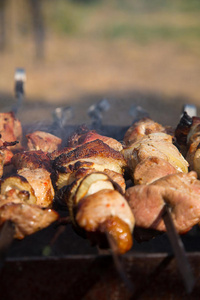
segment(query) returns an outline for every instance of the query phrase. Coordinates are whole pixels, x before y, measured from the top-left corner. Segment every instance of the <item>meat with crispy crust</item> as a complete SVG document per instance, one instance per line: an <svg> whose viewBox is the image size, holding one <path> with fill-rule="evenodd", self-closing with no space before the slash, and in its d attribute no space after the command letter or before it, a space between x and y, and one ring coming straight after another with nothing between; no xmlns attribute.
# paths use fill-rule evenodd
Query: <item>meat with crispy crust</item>
<svg viewBox="0 0 200 300"><path fill-rule="evenodd" d="M55 194L54 189L52 183L52 170L51 163L50 159L47 154L40 150L36 151L26 151L18 153L13 156L12 161L17 171L17 174L21 176L27 180L33 189L37 200L37 204L44 207L52 206L53 199Z"/></svg>
<svg viewBox="0 0 200 300"><path fill-rule="evenodd" d="M62 139L54 135L47 132L41 131L35 131L35 132L27 134L26 137L28 141L27 145L29 150L41 150L44 152L52 152L58 150L62 142Z"/></svg>
<svg viewBox="0 0 200 300"><path fill-rule="evenodd" d="M13 112L7 112L5 113L0 113L0 133L2 141L13 142L18 141L18 142L14 147L13 145L12 149L17 149L21 148L22 134L22 127L20 122L15 116ZM1 147L1 143L0 145Z"/></svg>
<svg viewBox="0 0 200 300"><path fill-rule="evenodd" d="M39 168L34 170L27 169L25 168L18 171L19 175L24 177L29 183L33 189L36 197L37 198L36 202L39 206L43 207L47 207L51 206L54 198L55 193L54 190L51 179L51 175L48 171L43 168Z"/></svg>
<svg viewBox="0 0 200 300"><path fill-rule="evenodd" d="M132 144L146 136L152 133L158 132L162 132L166 133L166 131L165 127L149 118L144 118L136 122L131 126L129 128L126 132L124 136L124 140L123 140L126 146L132 145Z"/></svg>
<svg viewBox="0 0 200 300"><path fill-rule="evenodd" d="M94 162L102 164L108 163L109 165L116 164L118 165L117 169L124 169L126 163L121 153L111 148L106 144L100 140L94 140L94 141L84 144L67 153L64 153L55 159L53 164L56 169L61 170L62 168L67 166L73 163L83 161L81 160Z"/></svg>
<svg viewBox="0 0 200 300"><path fill-rule="evenodd" d="M12 161L13 164L17 170L25 168L32 170L40 168L43 168L50 172L52 171L50 158L49 157L47 154L40 150L36 151L24 151L17 153L13 156Z"/></svg>
<svg viewBox="0 0 200 300"><path fill-rule="evenodd" d="M91 141L100 140L102 141L110 147L117 151L121 151L122 149L123 148L121 143L115 139L105 136L98 134L95 130L91 130L84 126L81 126L78 130L69 137L68 142L68 147L70 147L74 148L80 145L82 145L91 142Z"/></svg>

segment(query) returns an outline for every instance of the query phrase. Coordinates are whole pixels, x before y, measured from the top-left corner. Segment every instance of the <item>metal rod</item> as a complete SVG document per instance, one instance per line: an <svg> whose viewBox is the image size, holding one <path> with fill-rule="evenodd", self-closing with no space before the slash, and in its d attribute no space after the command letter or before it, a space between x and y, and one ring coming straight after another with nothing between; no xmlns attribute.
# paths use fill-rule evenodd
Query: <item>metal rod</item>
<svg viewBox="0 0 200 300"><path fill-rule="evenodd" d="M15 79L15 95L16 101L12 108L12 111L16 114L19 110L21 108L24 97L24 84L26 80L26 74L24 69L22 68L17 68L15 72L14 81Z"/></svg>
<svg viewBox="0 0 200 300"><path fill-rule="evenodd" d="M180 237L177 232L175 227L168 207L166 204L164 208L163 217L162 215L167 230L167 234L171 244L177 263L179 271L180 271L184 284L186 291L188 294L192 292L195 282L193 274L188 260L185 251L184 246Z"/></svg>
<svg viewBox="0 0 200 300"><path fill-rule="evenodd" d="M117 250L117 246L115 241L111 235L107 232L106 233L107 239L110 247L112 256L114 263L114 264L119 275L123 281L124 283L131 293L134 293L135 289L133 284L131 280L127 277L127 274L124 268L123 261L122 263L121 255L118 254Z"/></svg>
<svg viewBox="0 0 200 300"><path fill-rule="evenodd" d="M4 264L6 258L7 252L12 243L14 239L15 229L15 227L12 221L8 220L6 221L5 221L1 229L0 236L0 270L1 270Z"/></svg>

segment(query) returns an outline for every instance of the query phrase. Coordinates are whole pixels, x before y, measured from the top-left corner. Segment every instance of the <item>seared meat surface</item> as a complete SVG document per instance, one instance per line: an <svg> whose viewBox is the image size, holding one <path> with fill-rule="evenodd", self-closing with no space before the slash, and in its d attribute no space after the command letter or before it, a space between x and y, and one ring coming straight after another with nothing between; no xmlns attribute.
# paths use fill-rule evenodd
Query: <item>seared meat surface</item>
<svg viewBox="0 0 200 300"><path fill-rule="evenodd" d="M190 167L190 170L193 170L197 172L198 176L199 179L200 177L200 118L198 117L193 117L192 120L192 124L189 131L187 136L187 140L188 150L186 155L186 159L189 163Z"/></svg>
<svg viewBox="0 0 200 300"><path fill-rule="evenodd" d="M188 231L196 224L200 222L200 183L195 172L190 172L186 174L182 173L172 174L164 177L148 185L137 185L126 190L126 199L127 199L135 217L136 226L154 229L162 231L166 231L164 223L162 219L162 210L165 204L169 206L176 229L180 233L184 233Z"/></svg>
<svg viewBox="0 0 200 300"><path fill-rule="evenodd" d="M95 162L99 164L105 165L105 163L115 170L116 169L122 172L121 170L125 167L125 161L122 155L117 151L111 148L106 144L100 140L98 139L91 142L89 142L80 146L69 152L61 154L58 158L55 159L54 164L55 165L57 169L59 169L64 166L65 168L69 165L73 163L82 161L83 160L89 162ZM119 165L116 168L115 165ZM112 166L113 163L113 168Z"/></svg>
<svg viewBox="0 0 200 300"><path fill-rule="evenodd" d="M100 140L106 144L111 148L112 148L117 151L121 151L123 147L122 148L122 144L115 139L111 138L112 137L103 136L99 134L94 130L90 130L87 128L83 126L81 127L80 127L78 131L76 131L73 135L72 134L68 140L68 146L74 148L80 145L82 145L91 142L91 141Z"/></svg>
<svg viewBox="0 0 200 300"><path fill-rule="evenodd" d="M125 190L125 183L123 175L126 163L121 153L113 148L114 146L110 147L105 138L93 132L88 132L82 136L79 134L70 140L69 146L75 148L67 152L63 153L54 160L53 167L57 173L57 187L59 191L60 198L67 204L71 218L75 226L83 230L91 241L98 243L101 247L102 241L102 237L109 233L115 241L118 246L119 253L127 252L132 247L132 233L134 225L134 218L129 206L122 194ZM112 145L119 143L112 141Z"/></svg>
<svg viewBox="0 0 200 300"><path fill-rule="evenodd" d="M22 151L21 145L22 133L22 128L20 122L15 118L13 113L1 113L0 116L0 175L4 177L1 181L0 208L0 227L7 220L11 220L15 226L15 238L21 239L28 235L48 226L53 222L59 218L58 213L48 208L52 203L54 196L54 191L51 180L51 173L52 171L50 157L42 151ZM47 151L58 149L58 146L61 142L61 140L51 135L37 132L29 136L28 146L33 148L40 149ZM9 163L11 167L13 165L16 169L10 169L13 173L6 178L4 166Z"/></svg>
<svg viewBox="0 0 200 300"><path fill-rule="evenodd" d="M124 142L126 146L132 145L132 144L146 136L152 133L158 132L162 132L166 133L166 129L160 124L154 121L149 118L144 118L139 121L135 123L131 126L129 128L125 134L124 138Z"/></svg>
<svg viewBox="0 0 200 300"><path fill-rule="evenodd" d="M27 134L26 137L28 141L27 145L29 150L41 150L44 152L52 152L58 150L62 142L62 140L56 136L51 134L47 132L41 131L35 131L35 132Z"/></svg>
<svg viewBox="0 0 200 300"><path fill-rule="evenodd" d="M17 170L25 168L32 170L40 168L43 168L50 172L52 171L50 158L49 157L47 154L40 150L36 151L24 151L17 153L13 156L12 161L13 164Z"/></svg>
<svg viewBox="0 0 200 300"><path fill-rule="evenodd" d="M136 185L139 184L148 184L153 182L167 175L177 173L177 169L174 167L167 161L165 159L153 156L150 156L150 157L143 160L138 164L136 166L134 173L134 182Z"/></svg>
<svg viewBox="0 0 200 300"><path fill-rule="evenodd" d="M76 221L79 226L84 229L88 232L98 232L98 231L110 233L116 242L120 251L120 253L124 253L131 248L132 244L132 233L134 222L134 218L132 213L127 202L123 196L115 190L107 189L103 189L95 193L85 197L80 200L78 205L76 217Z"/></svg>
<svg viewBox="0 0 200 300"><path fill-rule="evenodd" d="M55 193L52 182L52 170L51 163L50 159L47 154L40 150L36 151L25 151L17 153L13 156L12 161L17 171L17 174L26 179L32 188L34 192L36 199L36 204L43 207L47 207L51 206L54 198Z"/></svg>
<svg viewBox="0 0 200 300"><path fill-rule="evenodd" d="M192 170L196 171L198 175L198 178L200 178L200 145L200 118L195 116L196 117L191 117L184 113L177 127L175 132L177 140L180 146L180 148L189 164L189 169Z"/></svg>
<svg viewBox="0 0 200 300"><path fill-rule="evenodd" d="M22 128L21 124L19 120L15 118L14 113L10 112L6 113L0 113L0 133L2 141L1 143L0 141L0 145L1 147L3 141L12 142L18 141L18 142L15 147L14 145L12 148L13 149L17 148L21 148L22 132Z"/></svg>
<svg viewBox="0 0 200 300"><path fill-rule="evenodd" d="M54 210L50 209L43 209L40 207L35 205L31 205L20 203L16 203L10 202L1 206L0 207L0 226L7 220L12 221L15 225L15 234L14 238L23 239L25 236L30 235L42 229L47 227L58 219L58 214Z"/></svg>
<svg viewBox="0 0 200 300"><path fill-rule="evenodd" d="M121 153L111 148L100 140L96 140L91 142L84 144L78 147L71 151L62 154L54 160L53 164L53 168L57 171L58 178L57 183L58 188L71 183L78 174L80 174L80 170L84 171L93 169L95 171L107 171L105 170L114 171L111 173L110 171L110 176L114 176L116 179L116 173L123 175L126 163ZM124 181L121 176L119 181ZM125 183L122 184L125 186Z"/></svg>
<svg viewBox="0 0 200 300"><path fill-rule="evenodd" d="M25 190L18 191L20 190L13 188L4 193L4 195L0 194L0 226L2 226L5 221L9 220L13 222L15 226L15 234L14 238L20 239L24 238L24 237L44 228L48 227L49 225L57 220L59 216L58 213L51 209L43 208L37 205L31 204L29 192L28 194Z"/></svg>
<svg viewBox="0 0 200 300"><path fill-rule="evenodd" d="M133 179L135 184L140 184L144 183L147 184L163 176L177 172L188 172L188 162L184 158L179 151L175 145L174 147L172 136L164 132L165 129L160 125L148 119L139 121L130 128L125 135L124 143L125 142L124 148L121 152L126 160L129 168L129 171ZM133 136L131 133L133 129Z"/></svg>
<svg viewBox="0 0 200 300"><path fill-rule="evenodd" d="M48 171L43 168L39 168L34 170L27 169L25 168L23 169L18 171L19 175L24 177L29 183L33 189L37 200L36 201L37 205L41 206L42 207L47 207L51 206L55 195L54 189L52 184L51 175Z"/></svg>

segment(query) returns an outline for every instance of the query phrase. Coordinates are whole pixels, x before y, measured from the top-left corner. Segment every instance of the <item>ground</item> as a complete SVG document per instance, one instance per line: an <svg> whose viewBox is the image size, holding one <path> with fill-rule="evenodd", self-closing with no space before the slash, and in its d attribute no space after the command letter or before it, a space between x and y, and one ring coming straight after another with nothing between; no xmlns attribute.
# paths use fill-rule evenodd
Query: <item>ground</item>
<svg viewBox="0 0 200 300"><path fill-rule="evenodd" d="M83 30L83 34L71 34L67 33L57 34L52 30L47 31L45 42L45 57L42 61L35 58L35 46L30 34L21 35L17 29L13 30L6 51L0 54L1 75L0 80L0 106L2 110L10 110L14 102L14 73L17 66L25 69L27 76L27 81L25 85L25 99L23 105L18 114L23 123L51 122L53 112L56 107L69 106L73 108L73 118L68 122L71 124L90 123L87 111L90 106L105 98L110 102L110 109L102 115L104 124L129 125L134 119L129 113L132 106L139 105L147 111L153 119L165 125L176 126L184 104L189 103L195 104L199 111L200 105L200 91L199 87L200 69L200 53L199 40L195 36L187 42L187 37L183 42L173 38L162 38L139 41L131 37L138 32L125 34L116 38L100 37L96 36L100 18L94 8ZM185 23L191 29L196 18L184 14L170 18L172 28L179 28L184 32ZM150 24L167 24L169 17L163 14L150 16L151 23L142 14L142 26ZM139 17L137 16L135 23L139 24ZM92 23L96 26L91 33ZM106 12L102 18L106 20ZM119 15L122 21L124 15ZM184 24L183 28L179 24Z"/></svg>

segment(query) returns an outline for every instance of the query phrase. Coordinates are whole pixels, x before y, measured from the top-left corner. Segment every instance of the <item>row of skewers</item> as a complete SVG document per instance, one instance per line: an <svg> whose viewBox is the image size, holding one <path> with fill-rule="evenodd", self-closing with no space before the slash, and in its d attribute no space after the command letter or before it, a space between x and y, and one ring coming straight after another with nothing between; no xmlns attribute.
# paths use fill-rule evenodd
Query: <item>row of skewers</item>
<svg viewBox="0 0 200 300"><path fill-rule="evenodd" d="M20 239L50 225L52 223L59 219L59 214L54 207L58 206L68 210L72 224L77 233L89 239L92 244L98 244L101 248L109 247L107 240L108 234L114 240L118 253L123 254L130 250L133 244L134 228L152 229L161 232L165 232L166 228L162 217L165 205L169 208L177 233L184 234L200 221L200 174L199 153L200 119L196 117L191 117L184 113L175 131L168 127L164 127L147 117L133 124L126 133L122 143L112 138L103 136L94 131L82 126L65 141L47 132L38 131L30 133L23 137L22 126L13 113L0 113L0 165L1 179L0 202L0 223L1 227L8 220L12 221L15 227L15 238ZM131 185L127 185L131 181Z"/></svg>

